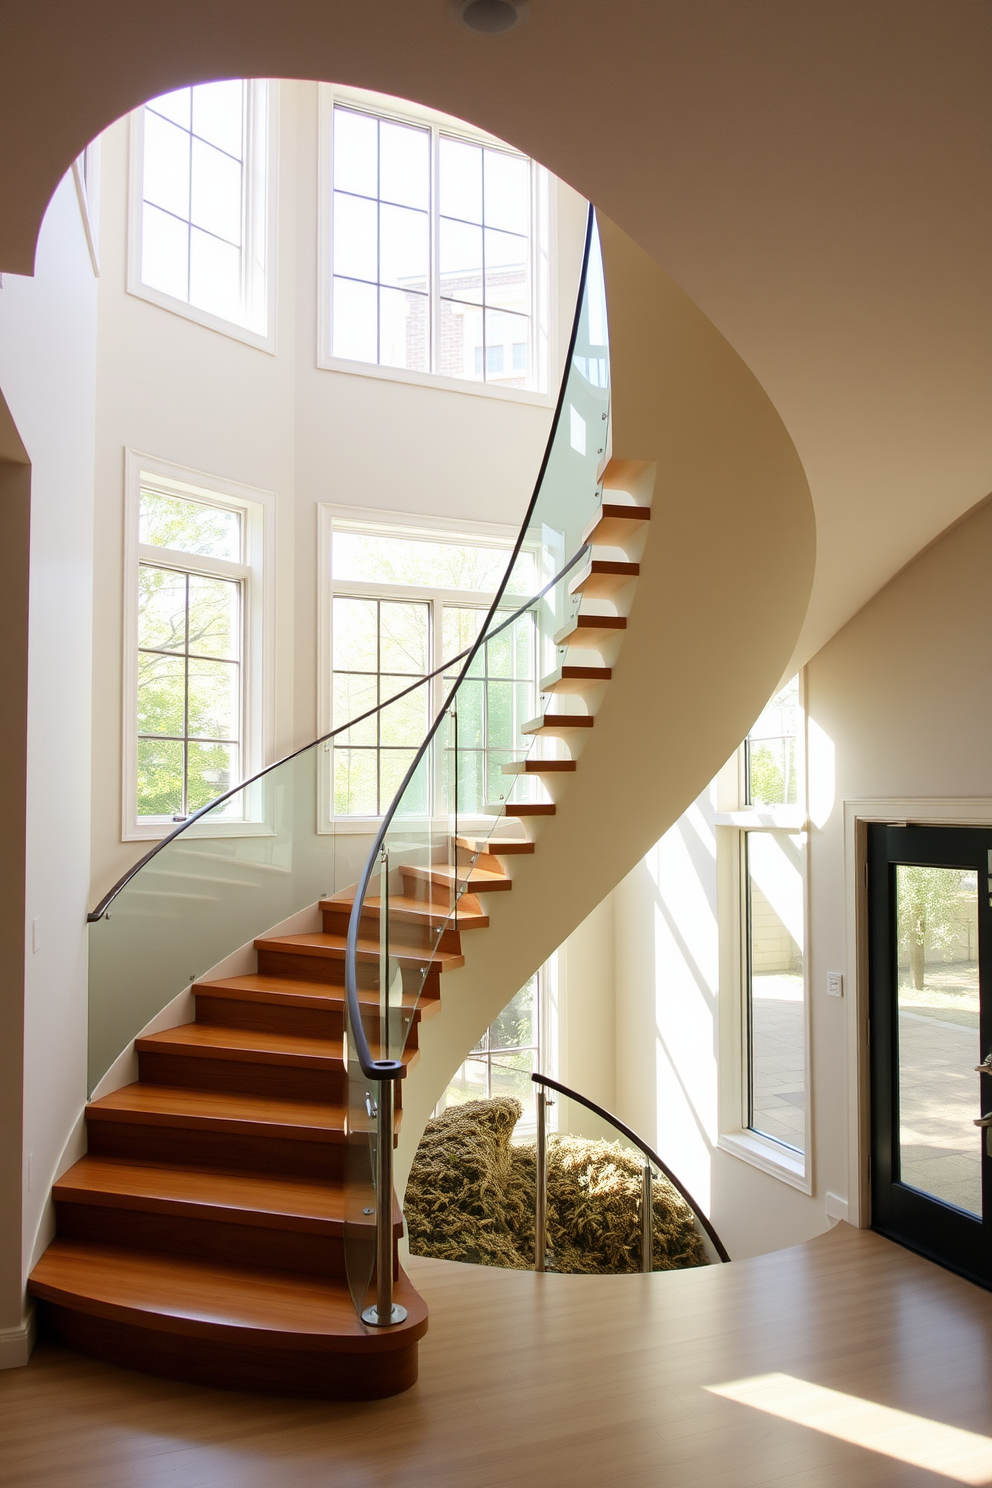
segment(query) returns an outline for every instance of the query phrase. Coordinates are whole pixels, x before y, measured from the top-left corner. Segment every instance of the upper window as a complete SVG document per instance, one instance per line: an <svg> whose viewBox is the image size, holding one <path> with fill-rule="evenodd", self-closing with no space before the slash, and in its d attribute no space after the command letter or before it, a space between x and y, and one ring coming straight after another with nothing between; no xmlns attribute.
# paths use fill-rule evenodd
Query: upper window
<svg viewBox="0 0 992 1488"><path fill-rule="evenodd" d="M331 810L337 819L376 817L386 810L457 674L457 666L416 688L391 706L363 717L472 645L511 555L510 542L488 531L477 534L424 528L377 525L355 515L331 517L327 568L329 636L322 668L328 666L330 726L337 729L352 719L363 719L336 737L331 751L333 779ZM481 648L459 696L457 796L461 812L478 815L506 789L501 767L518 757L520 726L535 714L538 644L537 615L530 609ZM438 795L453 786L453 764L438 751L406 798L407 810L427 814ZM532 583L534 556L525 552L518 561L505 603L514 608L513 590Z"/></svg>
<svg viewBox="0 0 992 1488"><path fill-rule="evenodd" d="M233 787L261 765L263 724L262 667L265 604L261 565L265 523L263 500L245 500L235 489L209 490L169 477L160 470L137 469L137 457L129 454L128 548L129 554L125 728L124 838L157 836ZM246 804L236 796L223 813L223 821L245 820Z"/></svg>
<svg viewBox="0 0 992 1488"><path fill-rule="evenodd" d="M151 101L136 116L130 290L220 328L239 326L248 339L265 341L268 331L267 282L268 239L267 178L269 84L264 81L231 80L186 87Z"/></svg>
<svg viewBox="0 0 992 1488"><path fill-rule="evenodd" d="M534 162L487 137L457 134L440 122L385 114L337 99L331 109L331 187L326 346L330 359L501 389L547 391L547 175Z"/></svg>

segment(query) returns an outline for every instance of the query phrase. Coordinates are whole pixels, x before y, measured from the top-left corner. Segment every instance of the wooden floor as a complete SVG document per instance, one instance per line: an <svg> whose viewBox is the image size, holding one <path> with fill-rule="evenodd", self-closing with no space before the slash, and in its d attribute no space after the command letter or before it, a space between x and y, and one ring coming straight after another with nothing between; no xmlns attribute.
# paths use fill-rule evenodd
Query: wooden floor
<svg viewBox="0 0 992 1488"><path fill-rule="evenodd" d="M545 1276L413 1260L410 1274L431 1307L431 1328L421 1347L421 1381L405 1395L373 1404L343 1405L259 1398L186 1386L106 1366L42 1343L27 1368L0 1373L0 1483L11 1488L334 1488L510 1488L514 1485L679 1488L816 1488L992 1482L992 1297L871 1233L841 1226L808 1244L723 1268L616 1278ZM772 1373L817 1386L923 1418L923 1426L880 1412L883 1451L868 1448L711 1392L711 1388ZM844 1425L849 1408L821 1419Z"/></svg>

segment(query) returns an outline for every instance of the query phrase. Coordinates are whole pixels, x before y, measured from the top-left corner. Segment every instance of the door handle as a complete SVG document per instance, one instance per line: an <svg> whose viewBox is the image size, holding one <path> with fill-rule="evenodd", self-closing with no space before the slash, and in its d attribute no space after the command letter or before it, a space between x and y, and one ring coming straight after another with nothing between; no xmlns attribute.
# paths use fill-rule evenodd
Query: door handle
<svg viewBox="0 0 992 1488"><path fill-rule="evenodd" d="M992 1127L992 1112L988 1112L979 1118L975 1118L973 1124L977 1127Z"/></svg>

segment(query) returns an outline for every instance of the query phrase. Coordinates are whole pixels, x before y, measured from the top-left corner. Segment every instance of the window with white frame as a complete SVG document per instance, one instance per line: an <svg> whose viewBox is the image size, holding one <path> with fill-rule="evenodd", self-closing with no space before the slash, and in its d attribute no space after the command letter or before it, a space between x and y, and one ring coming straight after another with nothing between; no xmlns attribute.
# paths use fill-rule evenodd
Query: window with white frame
<svg viewBox="0 0 992 1488"><path fill-rule="evenodd" d="M496 390L548 391L548 176L538 165L506 145L439 117L381 109L352 96L335 96L329 110L330 147L329 238L324 253L328 287L325 330L329 363L353 363L448 379Z"/></svg>
<svg viewBox="0 0 992 1488"><path fill-rule="evenodd" d="M720 938L720 1147L805 1192L811 1192L808 985L805 948L807 916L807 824L803 674L793 677L770 701L716 782L717 871Z"/></svg>
<svg viewBox="0 0 992 1488"><path fill-rule="evenodd" d="M496 537L331 516L327 557L330 642L330 726L336 730L404 691L408 695L334 737L332 811L335 818L370 818L384 814L458 671L406 691L442 663L467 648L477 635L508 562L513 540ZM515 728L536 711L537 630L535 617L528 612L482 648L458 702L458 808L469 815L482 812L501 776L500 764L517 757ZM433 809L437 770L452 775L451 760L428 760L422 779L406 798L408 810L426 813ZM521 555L505 603L512 609L515 591L533 592L528 555Z"/></svg>
<svg viewBox="0 0 992 1488"><path fill-rule="evenodd" d="M129 498L129 565L126 670L124 837L157 836L231 789L261 764L264 599L261 570L264 520L262 504L199 489L152 473L135 471ZM232 821L245 818L245 804L236 797L223 816Z"/></svg>
<svg viewBox="0 0 992 1488"><path fill-rule="evenodd" d="M235 79L190 86L152 100L134 116L132 192L132 249L128 287L134 292L220 328L239 326L244 338L263 343L268 336L269 188L269 118L271 85L268 81Z"/></svg>
<svg viewBox="0 0 992 1488"><path fill-rule="evenodd" d="M745 1051L744 1127L756 1134L802 1154L806 1147L806 995L804 959L805 877L805 832L748 827L740 833L740 865ZM745 806L802 810L802 715L798 675L769 702L745 740L741 753L742 791Z"/></svg>
<svg viewBox="0 0 992 1488"><path fill-rule="evenodd" d="M546 1052L548 1011L550 987L557 973L557 954L534 974L492 1023L453 1077L435 1112L470 1101L505 1096L516 1098L524 1108L516 1130L517 1136L531 1134L536 1128L535 1087L531 1079L532 1073L555 1073L541 1064Z"/></svg>

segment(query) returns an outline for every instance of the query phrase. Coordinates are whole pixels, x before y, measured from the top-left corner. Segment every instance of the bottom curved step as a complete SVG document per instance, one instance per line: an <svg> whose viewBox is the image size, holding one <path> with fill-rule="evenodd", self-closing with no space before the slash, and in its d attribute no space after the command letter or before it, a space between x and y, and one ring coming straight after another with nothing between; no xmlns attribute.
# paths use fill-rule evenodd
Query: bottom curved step
<svg viewBox="0 0 992 1488"><path fill-rule="evenodd" d="M390 1396L409 1388L417 1378L417 1343L427 1330L427 1307L401 1270L394 1289L395 1301L408 1309L406 1322L384 1330L366 1327L357 1315L344 1281L304 1274L221 1265L183 1257L55 1239L33 1271L28 1289L40 1304L40 1322L48 1336L70 1348L118 1365L203 1385L268 1393L336 1399L370 1399Z"/></svg>

